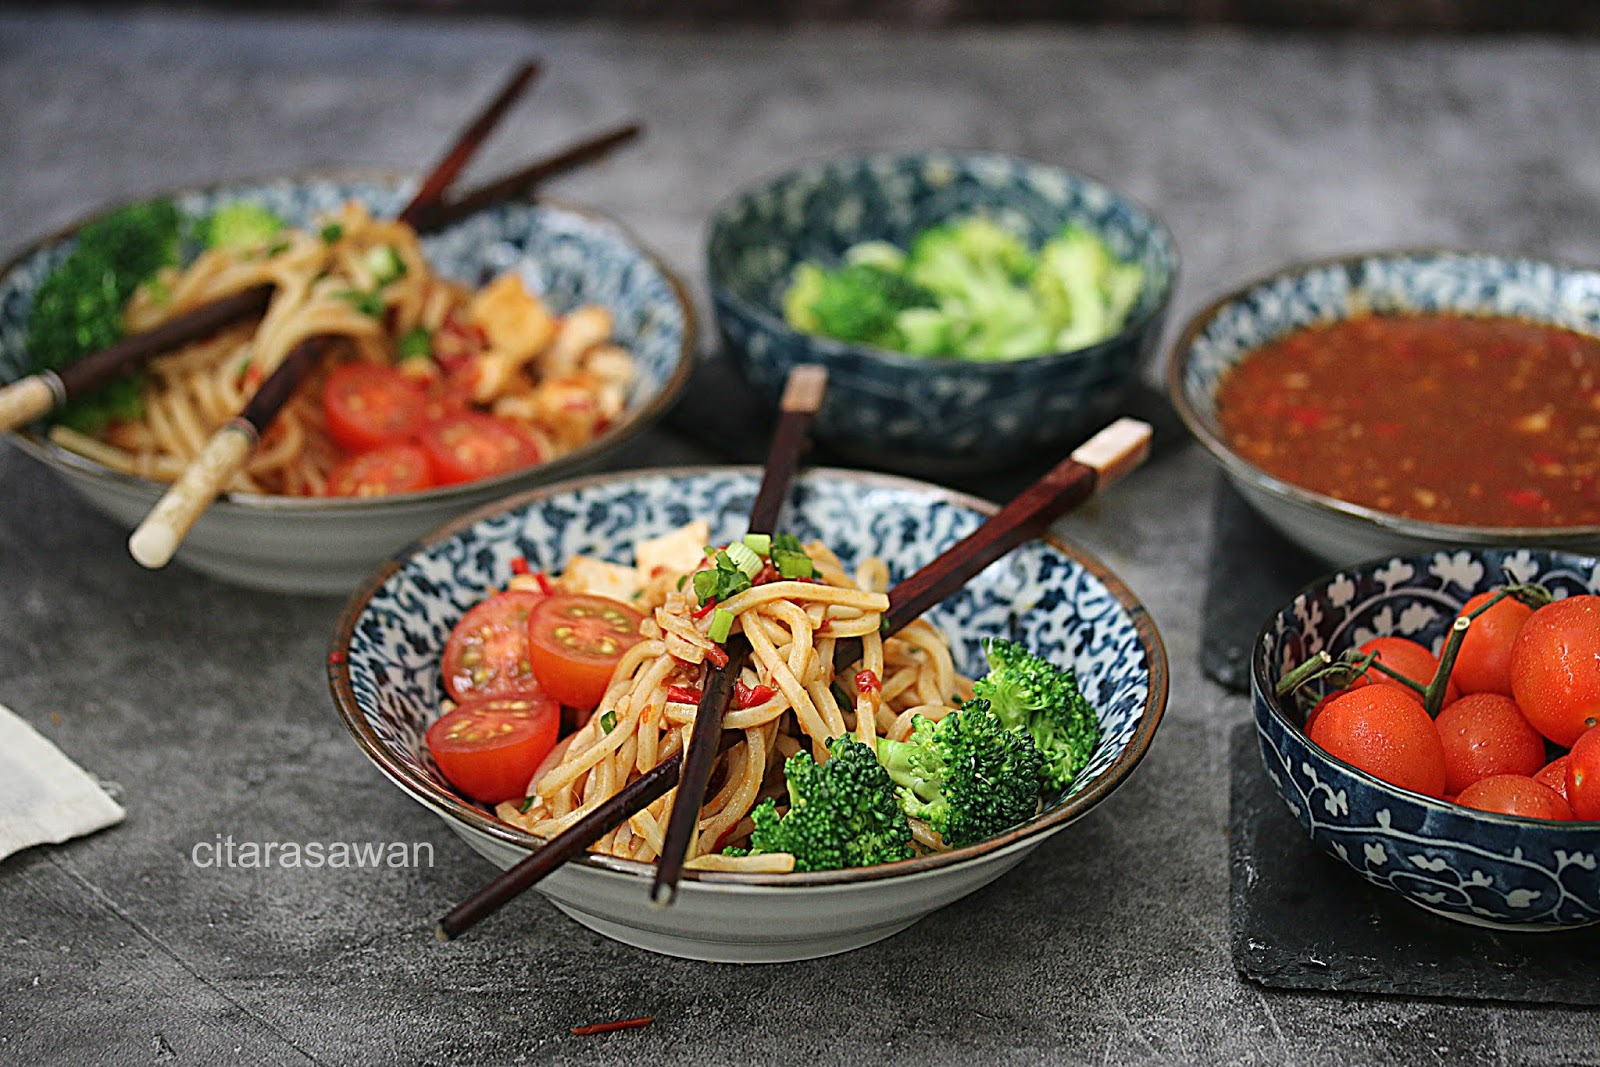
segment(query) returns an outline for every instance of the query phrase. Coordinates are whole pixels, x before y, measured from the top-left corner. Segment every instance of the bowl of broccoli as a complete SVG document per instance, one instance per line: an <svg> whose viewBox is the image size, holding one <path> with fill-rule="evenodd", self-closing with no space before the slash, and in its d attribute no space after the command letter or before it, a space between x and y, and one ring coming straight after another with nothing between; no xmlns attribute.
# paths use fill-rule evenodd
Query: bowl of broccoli
<svg viewBox="0 0 1600 1067"><path fill-rule="evenodd" d="M648 903L654 863L598 851L565 862L536 888L558 908L582 925L629 944L687 958L746 963L797 960L847 951L881 940L1000 877L1096 807L1133 773L1153 740L1167 697L1167 661L1156 626L1133 593L1099 562L1061 539L1048 535L1019 547L923 616L947 639L955 687L948 704L866 744L851 732L826 739L826 754L804 746L783 758L776 746L736 852L789 854L793 870L769 873L690 868L668 910ZM714 543L739 541L761 476L755 467L703 467L616 473L543 487L487 507L438 531L380 569L350 601L330 643L329 682L334 705L358 747L402 792L434 813L473 849L500 867L511 867L543 842L530 830L454 789L430 756L425 734L443 712L442 652L462 614L509 580L515 560L557 573L574 551L626 569L642 539L670 535L690 519L704 520ZM892 586L977 528L994 506L934 485L886 474L815 467L797 479L780 525L803 542L821 541L849 572L869 557L883 560ZM508 908L499 920L513 933L514 923L548 921L545 914Z"/></svg>
<svg viewBox="0 0 1600 1067"><path fill-rule="evenodd" d="M816 362L830 370L830 391L814 431L839 453L875 466L924 473L985 469L1048 455L1085 436L1116 410L1160 339L1179 260L1171 234L1151 212L1106 185L1061 169L999 155L933 153L868 155L806 163L726 199L713 216L708 243L708 274L720 336L761 398L775 404L791 367Z"/></svg>

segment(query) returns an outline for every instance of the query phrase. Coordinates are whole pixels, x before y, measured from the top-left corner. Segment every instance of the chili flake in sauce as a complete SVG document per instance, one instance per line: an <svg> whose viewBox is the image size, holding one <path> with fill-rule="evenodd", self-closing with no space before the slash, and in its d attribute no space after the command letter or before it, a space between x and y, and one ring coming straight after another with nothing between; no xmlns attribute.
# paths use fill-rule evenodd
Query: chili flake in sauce
<svg viewBox="0 0 1600 1067"><path fill-rule="evenodd" d="M1403 516L1441 523L1497 527L1600 525L1600 338L1511 318L1437 314L1359 317L1305 328L1250 353L1224 377L1218 391L1218 414L1224 438L1239 455L1281 480L1348 502Z"/></svg>

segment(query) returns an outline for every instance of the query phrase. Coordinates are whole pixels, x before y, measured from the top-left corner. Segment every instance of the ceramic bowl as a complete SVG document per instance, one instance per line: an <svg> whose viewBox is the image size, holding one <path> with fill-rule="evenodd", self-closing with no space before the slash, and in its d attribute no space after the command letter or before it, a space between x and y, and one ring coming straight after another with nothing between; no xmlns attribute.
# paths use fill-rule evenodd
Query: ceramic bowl
<svg viewBox="0 0 1600 1067"><path fill-rule="evenodd" d="M1378 252L1295 265L1241 287L1195 314L1171 349L1167 367L1167 394L1181 417L1247 501L1273 526L1314 554L1334 564L1350 564L1380 555L1422 552L1448 545L1531 544L1577 550L1600 550L1600 527L1476 527L1423 522L1353 504L1279 480L1233 452L1221 434L1216 407L1217 388L1227 372L1251 351L1305 326L1371 313L1450 312L1516 317L1600 336L1600 271L1477 252L1425 250Z"/></svg>
<svg viewBox="0 0 1600 1067"><path fill-rule="evenodd" d="M1336 572L1308 586L1267 622L1256 643L1252 661L1252 703L1265 770L1314 844L1367 879L1438 915L1472 924L1512 930L1547 930L1600 922L1600 822L1554 822L1476 811L1395 787L1326 753L1302 733L1303 709L1289 708L1272 693L1280 676L1324 648L1334 656L1375 636L1400 635L1439 650L1446 631L1467 598L1510 581L1543 583L1558 596L1600 592L1600 558L1534 547L1443 551L1377 560Z"/></svg>
<svg viewBox="0 0 1600 1067"><path fill-rule="evenodd" d="M994 467L1083 439L1115 412L1159 338L1179 260L1168 230L1146 209L1097 181L1057 168L1002 156L929 153L842 158L803 164L726 200L713 215L708 245L708 269L718 329L758 394L775 404L791 367L817 362L829 370L831 386L813 432L840 452L876 466L927 473ZM788 326L780 309L796 265L809 259L835 264L848 247L863 240L885 240L903 247L929 225L972 214L988 215L1028 239L1035 248L1070 222L1098 234L1119 259L1141 263L1146 287L1118 335L1088 348L1013 361L983 362L913 356L803 333Z"/></svg>
<svg viewBox="0 0 1600 1067"><path fill-rule="evenodd" d="M670 271L617 223L589 210L542 200L504 203L423 239L424 252L439 274L474 285L510 269L559 311L583 303L603 304L614 314L616 338L636 356L637 374L624 414L602 438L551 462L491 479L384 498L342 499L229 494L218 500L193 528L176 558L192 568L239 585L293 593L346 594L380 561L412 540L467 510L521 489L598 467L619 444L658 419L676 398L693 368L694 316L684 290ZM164 193L188 213L202 215L225 201L246 200L262 203L293 225L303 225L355 198L379 215L394 214L406 202L412 180L378 173L342 172L233 183ZM98 509L130 529L143 519L166 489L161 483L116 472L52 444L37 427L11 436L25 452L59 473ZM72 236L88 219L33 245L0 268L0 382L9 382L31 371L25 328L35 292L45 275L71 250Z"/></svg>
<svg viewBox="0 0 1600 1067"><path fill-rule="evenodd" d="M1104 737L1070 792L1034 819L994 839L949 853L863 869L776 875L687 872L673 908L656 911L647 900L652 865L590 854L569 863L538 886L564 913L609 937L658 952L714 961L773 962L828 955L877 941L1002 875L1048 838L1090 810L1125 779L1146 752L1164 708L1167 683L1165 654L1154 624L1132 594L1101 564L1054 538L1027 543L929 614L951 640L957 667L970 675L984 672L979 637L1007 633L1057 662L1073 665L1100 715ZM754 468L702 468L613 475L542 488L461 519L385 566L353 597L332 639L329 671L333 702L360 747L390 779L498 867L510 866L540 842L453 792L425 753L424 730L439 715L441 651L455 622L490 589L507 581L513 557L524 555L533 566L557 570L577 551L628 562L636 539L663 533L697 516L711 522L713 540L741 536L760 476ZM823 537L849 566L865 553L884 558L898 581L977 526L993 508L970 497L894 477L819 468L797 481L782 526L804 538Z"/></svg>

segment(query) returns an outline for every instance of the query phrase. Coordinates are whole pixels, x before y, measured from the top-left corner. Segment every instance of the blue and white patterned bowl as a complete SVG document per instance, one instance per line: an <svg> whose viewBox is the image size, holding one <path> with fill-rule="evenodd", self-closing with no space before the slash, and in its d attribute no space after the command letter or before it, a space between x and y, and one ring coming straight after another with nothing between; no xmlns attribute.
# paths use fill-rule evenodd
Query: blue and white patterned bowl
<svg viewBox="0 0 1600 1067"><path fill-rule="evenodd" d="M1287 707L1273 693L1280 676L1322 649L1336 655L1375 636L1399 635L1439 650L1449 625L1469 597L1510 581L1543 583L1558 596L1600 592L1600 558L1535 548L1444 550L1427 555L1387 558L1339 571L1308 586L1268 621L1257 641L1252 660L1252 702L1265 770L1315 845L1370 881L1446 918L1511 930L1548 930L1600 922L1600 822L1555 822L1475 811L1395 787L1326 753L1303 734L1304 707Z"/></svg>
<svg viewBox="0 0 1600 1067"><path fill-rule="evenodd" d="M635 355L638 372L623 415L601 438L553 461L492 479L384 498L311 498L229 494L213 505L190 532L177 558L196 569L237 584L289 592L348 594L379 560L456 515L518 490L596 468L622 442L658 419L677 397L692 370L695 348L692 304L672 272L616 222L590 210L543 200L506 202L422 239L428 260L441 275L474 285L512 269L559 311L584 303L602 304L613 313L615 338ZM171 198L188 214L203 215L226 201L260 202L297 227L356 198L378 215L393 215L405 204L415 180L380 172L340 171L220 184L151 195ZM45 275L71 250L73 236L92 216L25 249L0 269L0 383L13 381L31 371L25 325L34 296ZM113 471L55 445L38 432L25 431L11 437L24 451L60 473L98 508L129 528L141 521L166 488L159 483Z"/></svg>
<svg viewBox="0 0 1600 1067"><path fill-rule="evenodd" d="M728 199L714 213L708 244L708 271L719 331L761 397L775 404L791 367L815 362L829 369L830 388L814 432L841 452L875 465L934 474L961 469L978 469L1039 455L1088 436L1117 409L1159 339L1179 261L1172 235L1150 212L1103 184L1058 168L1002 156L932 152L902 155L882 154L806 163ZM1118 259L1138 261L1146 273L1145 288L1121 333L1089 348L1016 361L982 362L913 356L806 334L786 325L781 302L796 266L807 259L835 263L849 246L864 240L885 240L904 247L927 226L970 214L987 215L1038 245L1072 222L1102 236Z"/></svg>
<svg viewBox="0 0 1600 1067"><path fill-rule="evenodd" d="M945 854L863 869L781 875L687 873L674 907L655 911L646 900L652 865L591 855L572 861L539 887L572 918L606 935L656 951L713 961L770 962L826 955L874 942L1002 875L1048 837L1086 813L1124 780L1147 751L1165 705L1167 683L1165 654L1154 624L1132 594L1098 562L1054 538L1028 542L928 615L950 637L958 670L982 674L981 636L1010 635L1059 663L1072 665L1100 714L1104 737L1071 791L1027 823L991 840ZM461 519L381 568L351 600L332 640L328 674L334 702L356 741L381 771L492 862L508 868L539 841L456 794L433 767L422 738L441 701L440 656L451 629L468 608L508 580L512 558L524 555L534 567L558 571L575 552L631 563L633 543L702 517L711 523L713 540L742 536L760 475L752 468L702 468L609 475L536 490ZM848 566L867 554L883 558L898 582L980 524L992 506L947 490L888 476L819 468L797 481L781 525L801 536L823 538Z"/></svg>
<svg viewBox="0 0 1600 1067"><path fill-rule="evenodd" d="M1600 271L1478 252L1439 250L1373 252L1291 266L1233 291L1194 315L1170 351L1167 369L1168 396L1183 420L1250 504L1285 535L1332 564L1350 564L1379 555L1420 552L1448 545L1532 544L1583 551L1600 550L1600 526L1499 528L1438 524L1397 516L1320 494L1275 478L1235 453L1223 438L1216 411L1216 391L1227 372L1251 351L1305 326L1371 313L1448 312L1516 317L1600 336Z"/></svg>

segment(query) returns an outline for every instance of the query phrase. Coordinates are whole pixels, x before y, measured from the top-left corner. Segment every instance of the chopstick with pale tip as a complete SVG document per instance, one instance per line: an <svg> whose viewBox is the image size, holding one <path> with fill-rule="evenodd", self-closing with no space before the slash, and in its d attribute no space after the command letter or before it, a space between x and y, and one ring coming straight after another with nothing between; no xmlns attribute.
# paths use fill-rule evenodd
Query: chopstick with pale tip
<svg viewBox="0 0 1600 1067"><path fill-rule="evenodd" d="M444 915L435 930L441 940L452 940L583 851L608 832L678 786L663 850L677 849L679 872L697 821L700 803L685 804L685 758L681 752L656 765ZM825 393L827 376L823 368L809 365L794 368L786 382L778 423L750 515L749 532L772 533L800 459L809 444L809 430ZM690 764L704 763L692 773L703 774L698 793L703 798L733 686L749 652L748 643L737 637L724 644L729 660L721 669L713 669L703 687L689 744ZM692 817L681 820L677 813L686 809Z"/></svg>
<svg viewBox="0 0 1600 1067"><path fill-rule="evenodd" d="M151 329L125 337L108 347L91 353L58 370L43 370L0 389L0 434L18 428L139 367L156 356L204 338L232 324L265 315L275 288L269 284L259 284L194 308ZM400 218L420 228L441 226L462 216L454 206L441 203L443 192L467 164L493 128L541 70L538 62L530 61L520 65L497 95L460 136L419 188ZM462 198L482 197L483 189Z"/></svg>
<svg viewBox="0 0 1600 1067"><path fill-rule="evenodd" d="M1149 454L1151 430L1146 423L1123 418L1101 431L969 535L889 592L891 607L885 618L884 637L892 636L1004 554L1047 528L1057 518L1135 469ZM539 849L500 874L446 914L435 930L440 940L450 941L493 913L627 819L670 791L679 778L683 759L681 752L662 761ZM848 667L862 656L859 639L836 652L835 664Z"/></svg>
<svg viewBox="0 0 1600 1067"><path fill-rule="evenodd" d="M221 426L129 538L129 552L139 564L153 569L165 566L174 556L184 537L220 492L244 468L264 432L294 392L324 358L333 341L327 336L313 336L298 343L260 386L240 414ZM415 225L442 225L461 216L441 207L441 193L471 158L515 99L538 72L536 63L521 65L499 94L466 128L421 185L397 219ZM519 171L520 184L511 192L603 153L625 138L615 131L582 145Z"/></svg>
<svg viewBox="0 0 1600 1067"><path fill-rule="evenodd" d="M649 895L656 907L671 905L698 823L699 815L712 772L733 687L750 654L749 642L740 634L723 643L728 660L711 671L702 692ZM789 374L780 403L780 415L769 452L761 484L751 509L748 532L772 535L802 452L808 447L810 428L822 404L828 376L821 366L799 366Z"/></svg>

